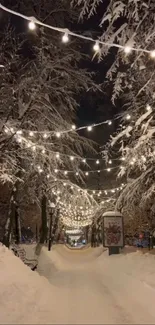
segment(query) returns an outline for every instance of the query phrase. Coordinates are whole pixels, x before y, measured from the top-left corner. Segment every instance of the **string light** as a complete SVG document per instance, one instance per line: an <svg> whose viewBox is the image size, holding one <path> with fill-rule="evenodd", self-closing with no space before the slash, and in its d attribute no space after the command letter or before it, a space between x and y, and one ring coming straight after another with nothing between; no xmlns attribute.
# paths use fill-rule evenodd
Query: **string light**
<svg viewBox="0 0 155 325"><path fill-rule="evenodd" d="M127 46L125 46L124 51L127 55L128 54L131 52L131 47Z"/></svg>
<svg viewBox="0 0 155 325"><path fill-rule="evenodd" d="M108 122L109 127L111 124L112 126L112 121L111 120L109 121Z"/></svg>
<svg viewBox="0 0 155 325"><path fill-rule="evenodd" d="M154 50L153 51L152 50L150 54L151 58L155 58L155 50Z"/></svg>
<svg viewBox="0 0 155 325"><path fill-rule="evenodd" d="M101 162L98 160L96 160L96 164L99 164Z"/></svg>
<svg viewBox="0 0 155 325"><path fill-rule="evenodd" d="M43 155L45 153L45 149L43 149L42 151Z"/></svg>
<svg viewBox="0 0 155 325"><path fill-rule="evenodd" d="M31 20L28 24L29 29L31 30L35 30L36 28L36 24L32 21Z"/></svg>
<svg viewBox="0 0 155 325"><path fill-rule="evenodd" d="M60 154L58 152L56 155L56 158L60 159L58 158L60 158Z"/></svg>
<svg viewBox="0 0 155 325"><path fill-rule="evenodd" d="M13 134L14 133L14 129L15 128L11 127L10 130Z"/></svg>
<svg viewBox="0 0 155 325"><path fill-rule="evenodd" d="M30 131L29 134L31 137L34 136L34 132L32 131Z"/></svg>
<svg viewBox="0 0 155 325"><path fill-rule="evenodd" d="M49 173L47 176L48 180L50 177Z"/></svg>
<svg viewBox="0 0 155 325"><path fill-rule="evenodd" d="M108 163L111 164L112 164L112 160L109 160Z"/></svg>
<svg viewBox="0 0 155 325"><path fill-rule="evenodd" d="M149 105L147 105L146 108L147 111L150 111L151 110L151 106Z"/></svg>
<svg viewBox="0 0 155 325"><path fill-rule="evenodd" d="M78 174L80 173L76 172L76 176L80 175Z"/></svg>
<svg viewBox="0 0 155 325"><path fill-rule="evenodd" d="M111 170L111 168L107 168L107 171L110 172Z"/></svg>
<svg viewBox="0 0 155 325"><path fill-rule="evenodd" d="M96 42L93 47L93 48L95 52L99 52L100 50L99 41L96 41Z"/></svg>
<svg viewBox="0 0 155 325"><path fill-rule="evenodd" d="M88 131L92 131L92 126L88 126L87 129Z"/></svg>
<svg viewBox="0 0 155 325"><path fill-rule="evenodd" d="M58 169L55 169L54 172L57 173L58 173Z"/></svg>
<svg viewBox="0 0 155 325"><path fill-rule="evenodd" d="M56 132L56 137L59 138L60 138L61 134L60 132Z"/></svg>
<svg viewBox="0 0 155 325"><path fill-rule="evenodd" d="M126 120L130 120L131 119L131 115L129 114L126 115Z"/></svg>
<svg viewBox="0 0 155 325"><path fill-rule="evenodd" d="M67 175L68 173L68 171L65 171L64 174Z"/></svg>
<svg viewBox="0 0 155 325"><path fill-rule="evenodd" d="M47 133L44 133L43 137L45 138L49 137L47 135Z"/></svg>
<svg viewBox="0 0 155 325"><path fill-rule="evenodd" d="M22 130L17 130L17 132L16 133L20 135L23 133Z"/></svg>
<svg viewBox="0 0 155 325"><path fill-rule="evenodd" d="M81 161L84 163L86 163L86 159L85 158Z"/></svg>
<svg viewBox="0 0 155 325"><path fill-rule="evenodd" d="M62 41L63 43L67 43L69 40L68 32L64 32L66 33L62 36Z"/></svg>
<svg viewBox="0 0 155 325"><path fill-rule="evenodd" d="M76 128L76 126L74 125L72 125L72 130L75 130Z"/></svg>
<svg viewBox="0 0 155 325"><path fill-rule="evenodd" d="M73 161L74 159L73 155L72 157L71 155L70 160Z"/></svg>
<svg viewBox="0 0 155 325"><path fill-rule="evenodd" d="M87 176L90 174L87 172L84 174Z"/></svg>
<svg viewBox="0 0 155 325"><path fill-rule="evenodd" d="M34 29L34 25L37 24L45 27L65 34L63 35L65 42L68 41L67 35L71 35L78 38L87 40L93 42L93 43L96 42L94 46L94 51L98 50L98 45L97 47L96 43L106 45L104 46L111 47L115 47L121 49L126 49L127 52L129 52L129 49L139 52L149 53L153 59L154 57L155 59L155 50L150 51L150 50L143 49L138 47L139 48L131 48L128 46L124 46L117 43L108 44L110 43L98 40L94 40L93 38L89 37L79 34L77 34L73 32L62 28L49 25L42 22L34 18L33 16L33 19L35 19L35 24L32 20L32 17L29 17L18 12L10 9L0 4L0 8L3 10L8 12L12 14L23 18L31 22L31 26L33 30Z"/></svg>

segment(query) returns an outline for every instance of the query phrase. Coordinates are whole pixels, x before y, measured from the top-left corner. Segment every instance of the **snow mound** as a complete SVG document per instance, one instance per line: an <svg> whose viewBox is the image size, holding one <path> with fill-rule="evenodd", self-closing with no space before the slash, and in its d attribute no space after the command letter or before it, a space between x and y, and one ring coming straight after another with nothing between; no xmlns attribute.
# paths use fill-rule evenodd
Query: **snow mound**
<svg viewBox="0 0 155 325"><path fill-rule="evenodd" d="M31 271L29 267L23 264L23 262L4 246L0 245L0 324L31 324L42 323L50 324L58 322L63 324L63 317L61 317L61 313L57 316L56 310L57 304L57 300L61 300L61 296L59 293L59 289L55 290L55 287L50 284L46 278L40 277L40 275L35 272ZM63 307L63 300L62 305Z"/></svg>

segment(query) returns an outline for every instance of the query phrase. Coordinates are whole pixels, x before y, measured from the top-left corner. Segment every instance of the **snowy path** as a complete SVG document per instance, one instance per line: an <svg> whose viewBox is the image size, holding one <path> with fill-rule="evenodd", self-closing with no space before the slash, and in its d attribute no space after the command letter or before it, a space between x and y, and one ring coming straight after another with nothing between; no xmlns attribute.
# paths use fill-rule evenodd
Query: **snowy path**
<svg viewBox="0 0 155 325"><path fill-rule="evenodd" d="M134 324L142 324L149 323L155 324L155 308L149 300L155 298L155 292L150 291L148 287L119 268L115 268L115 262L110 258L113 263L109 265L107 254L104 259L103 248L95 249L90 248L86 250L76 251L69 250L62 246L52 248L52 252L48 252L44 249L40 259L38 272L46 277L53 286L58 289L61 296L58 303L60 309L60 302L62 297L65 297L61 311L65 324ZM148 301L144 300L146 294ZM59 315L58 322L59 324Z"/></svg>

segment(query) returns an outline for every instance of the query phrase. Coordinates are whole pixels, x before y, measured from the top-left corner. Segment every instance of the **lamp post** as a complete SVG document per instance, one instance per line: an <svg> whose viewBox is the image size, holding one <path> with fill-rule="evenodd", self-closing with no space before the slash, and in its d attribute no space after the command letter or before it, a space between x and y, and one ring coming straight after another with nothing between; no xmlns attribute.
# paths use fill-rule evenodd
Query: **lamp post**
<svg viewBox="0 0 155 325"><path fill-rule="evenodd" d="M49 236L48 251L52 250L51 249L52 241L52 228L53 218L55 206L56 205L52 202L50 202L49 205L50 210L50 214L48 215L50 215L49 230Z"/></svg>

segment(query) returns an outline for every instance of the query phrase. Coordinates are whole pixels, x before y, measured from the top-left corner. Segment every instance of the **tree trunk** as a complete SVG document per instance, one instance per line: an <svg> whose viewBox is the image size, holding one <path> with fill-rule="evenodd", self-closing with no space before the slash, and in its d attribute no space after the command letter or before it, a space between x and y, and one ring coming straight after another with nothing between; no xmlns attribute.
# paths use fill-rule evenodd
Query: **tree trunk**
<svg viewBox="0 0 155 325"><path fill-rule="evenodd" d="M12 191L10 202L10 206L8 214L7 221L5 227L5 231L2 243L7 247L9 248L10 244L11 235L13 227L13 222L15 219L16 209L17 211L16 202L16 187L14 187Z"/></svg>
<svg viewBox="0 0 155 325"><path fill-rule="evenodd" d="M41 214L42 224L41 229L40 240L40 244L44 244L45 241L47 237L47 213L46 209L47 203L47 199L45 195L43 195L41 205Z"/></svg>
<svg viewBox="0 0 155 325"><path fill-rule="evenodd" d="M20 243L21 237L21 230L20 219L19 212L17 207L16 205L15 214L15 243L18 245Z"/></svg>

